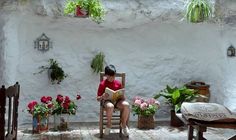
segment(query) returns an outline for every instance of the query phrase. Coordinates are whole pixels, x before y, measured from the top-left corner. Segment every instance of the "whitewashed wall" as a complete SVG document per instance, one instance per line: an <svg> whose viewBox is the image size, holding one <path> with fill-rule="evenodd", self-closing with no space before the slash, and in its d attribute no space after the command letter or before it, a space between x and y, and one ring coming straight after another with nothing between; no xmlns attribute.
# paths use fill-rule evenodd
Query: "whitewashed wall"
<svg viewBox="0 0 236 140"><path fill-rule="evenodd" d="M7 86L19 81L21 85L21 90L19 111L19 124L28 123L31 121L31 117L25 110L28 102L32 100L40 100L41 96L46 95L55 96L59 93L75 98L78 91L81 94L82 98L78 103L79 108L76 116L72 117L72 121L98 121L99 111L99 104L96 100L96 92L99 81L99 76L91 71L90 62L97 52L101 51L105 53L105 57L107 64L113 64L117 67L117 71L126 72L127 76L126 83L127 95L129 102L136 95L148 97L152 97L167 85L176 86L180 86L192 80L201 81L205 82L210 85L211 97L211 102L215 102L223 104L236 111L235 105L236 95L235 76L236 62L236 58L228 58L226 55L226 49L231 44L236 46L236 30L231 26L227 26L223 24L211 23L190 24L185 22L150 20L143 22L139 22L132 24L128 22L126 24L106 23L99 25L94 23L88 19L61 17L54 17L37 15L23 11L7 12L4 18L5 23L2 27L5 39L2 44L0 60L4 59L5 65L0 67L5 75L3 79ZM69 76L59 85L51 85L46 73L35 75L32 74L38 71L38 67L47 64L50 58L57 60ZM45 33L52 41L53 48L44 53L34 49L34 40L43 33ZM164 104L156 115L156 119L164 119L169 116L167 108ZM135 116L130 119L135 120Z"/></svg>

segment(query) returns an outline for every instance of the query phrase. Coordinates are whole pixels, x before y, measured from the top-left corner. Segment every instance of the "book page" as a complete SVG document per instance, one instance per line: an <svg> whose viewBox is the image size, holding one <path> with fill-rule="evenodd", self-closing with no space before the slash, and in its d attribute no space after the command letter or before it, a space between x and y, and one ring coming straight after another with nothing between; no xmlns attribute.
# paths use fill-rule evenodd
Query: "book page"
<svg viewBox="0 0 236 140"><path fill-rule="evenodd" d="M113 102L115 102L121 98L122 98L123 94L124 96L124 90L126 89L120 89L115 91L107 87L106 86L105 93L109 94L109 99Z"/></svg>

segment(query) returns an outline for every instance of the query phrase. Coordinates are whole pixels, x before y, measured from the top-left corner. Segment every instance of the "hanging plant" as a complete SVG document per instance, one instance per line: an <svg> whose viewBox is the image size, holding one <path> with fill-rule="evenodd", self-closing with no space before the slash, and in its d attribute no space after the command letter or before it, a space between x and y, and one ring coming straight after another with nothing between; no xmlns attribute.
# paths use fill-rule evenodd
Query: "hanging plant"
<svg viewBox="0 0 236 140"><path fill-rule="evenodd" d="M91 68L94 70L92 71L98 73L102 71L104 66L104 61L105 55L101 52L96 55L95 56L92 60L91 63Z"/></svg>
<svg viewBox="0 0 236 140"><path fill-rule="evenodd" d="M188 4L187 5L186 16L188 21L195 23L202 22L205 20L207 20L211 15L212 17L212 6L209 2L208 0L190 0Z"/></svg>
<svg viewBox="0 0 236 140"><path fill-rule="evenodd" d="M105 10L100 0L67 0L64 10L64 14L68 15L69 14L75 14L75 16L80 16L84 17L88 16L94 21L97 23L101 23L104 19L105 14Z"/></svg>
<svg viewBox="0 0 236 140"><path fill-rule="evenodd" d="M56 84L54 83L60 84L60 82L64 80L68 75L66 74L65 73L62 68L63 67L60 67L57 61L53 59L49 59L49 65L45 66L43 66L39 67L40 71L37 73L41 73L45 71L46 70L47 70L49 75L49 79L51 80L52 84ZM36 72L35 74L37 74Z"/></svg>

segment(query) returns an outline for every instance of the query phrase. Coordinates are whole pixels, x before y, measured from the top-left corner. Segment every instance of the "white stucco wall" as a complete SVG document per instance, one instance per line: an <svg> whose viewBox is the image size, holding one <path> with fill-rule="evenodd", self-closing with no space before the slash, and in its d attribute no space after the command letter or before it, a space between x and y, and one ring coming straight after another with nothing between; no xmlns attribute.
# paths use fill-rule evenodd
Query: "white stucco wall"
<svg viewBox="0 0 236 140"><path fill-rule="evenodd" d="M128 22L119 21L115 22L106 22L100 25L94 23L88 19L43 16L30 13L22 11L23 12L12 12L5 17L5 24L3 28L5 38L4 43L4 59L6 64L4 69L6 85L10 85L15 83L15 81L19 81L21 85L21 90L19 111L19 124L28 123L31 121L31 117L25 110L28 102L32 100L39 100L41 96L45 95L56 96L58 92L74 98L78 91L83 98L78 102L79 109L76 116L72 117L72 121L98 121L99 113L99 104L96 100L96 92L99 81L99 76L91 71L90 62L96 53L100 51L104 52L107 64L113 64L117 67L117 71L126 72L127 76L126 81L127 96L129 101L136 95L151 97L167 85L176 86L182 85L192 80L205 82L210 85L211 101L226 105L231 109L236 111L235 104L236 97L235 76L234 72L236 68L236 58L227 58L226 53L227 47L231 44L235 45L236 30L232 27L225 25L214 23L208 23L192 24L184 22L176 21L145 20L145 22L137 22L137 20ZM37 72L39 66L46 65L49 58L57 60L69 76L59 85L51 85L49 81L46 73L35 75L32 74ZM44 53L34 49L34 40L43 33L45 33L52 41L53 48ZM156 119L164 119L169 116L167 108L163 105L156 115ZM131 120L136 119L132 115Z"/></svg>

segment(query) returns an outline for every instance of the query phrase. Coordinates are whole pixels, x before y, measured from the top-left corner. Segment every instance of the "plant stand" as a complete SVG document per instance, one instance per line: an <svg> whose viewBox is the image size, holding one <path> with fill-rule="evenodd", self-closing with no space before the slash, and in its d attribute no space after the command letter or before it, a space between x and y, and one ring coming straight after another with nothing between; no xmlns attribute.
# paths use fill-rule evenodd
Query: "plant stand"
<svg viewBox="0 0 236 140"><path fill-rule="evenodd" d="M136 126L140 129L154 129L154 116L152 115L148 116L138 115L138 126Z"/></svg>
<svg viewBox="0 0 236 140"><path fill-rule="evenodd" d="M68 130L69 116L69 114L57 114L59 115L55 114L54 117L54 130L57 131L64 131Z"/></svg>
<svg viewBox="0 0 236 140"><path fill-rule="evenodd" d="M37 134L43 132L48 131L48 114L43 115L45 116L41 116L39 115L33 116L32 121L33 119L32 124L32 133L35 134L35 133Z"/></svg>

